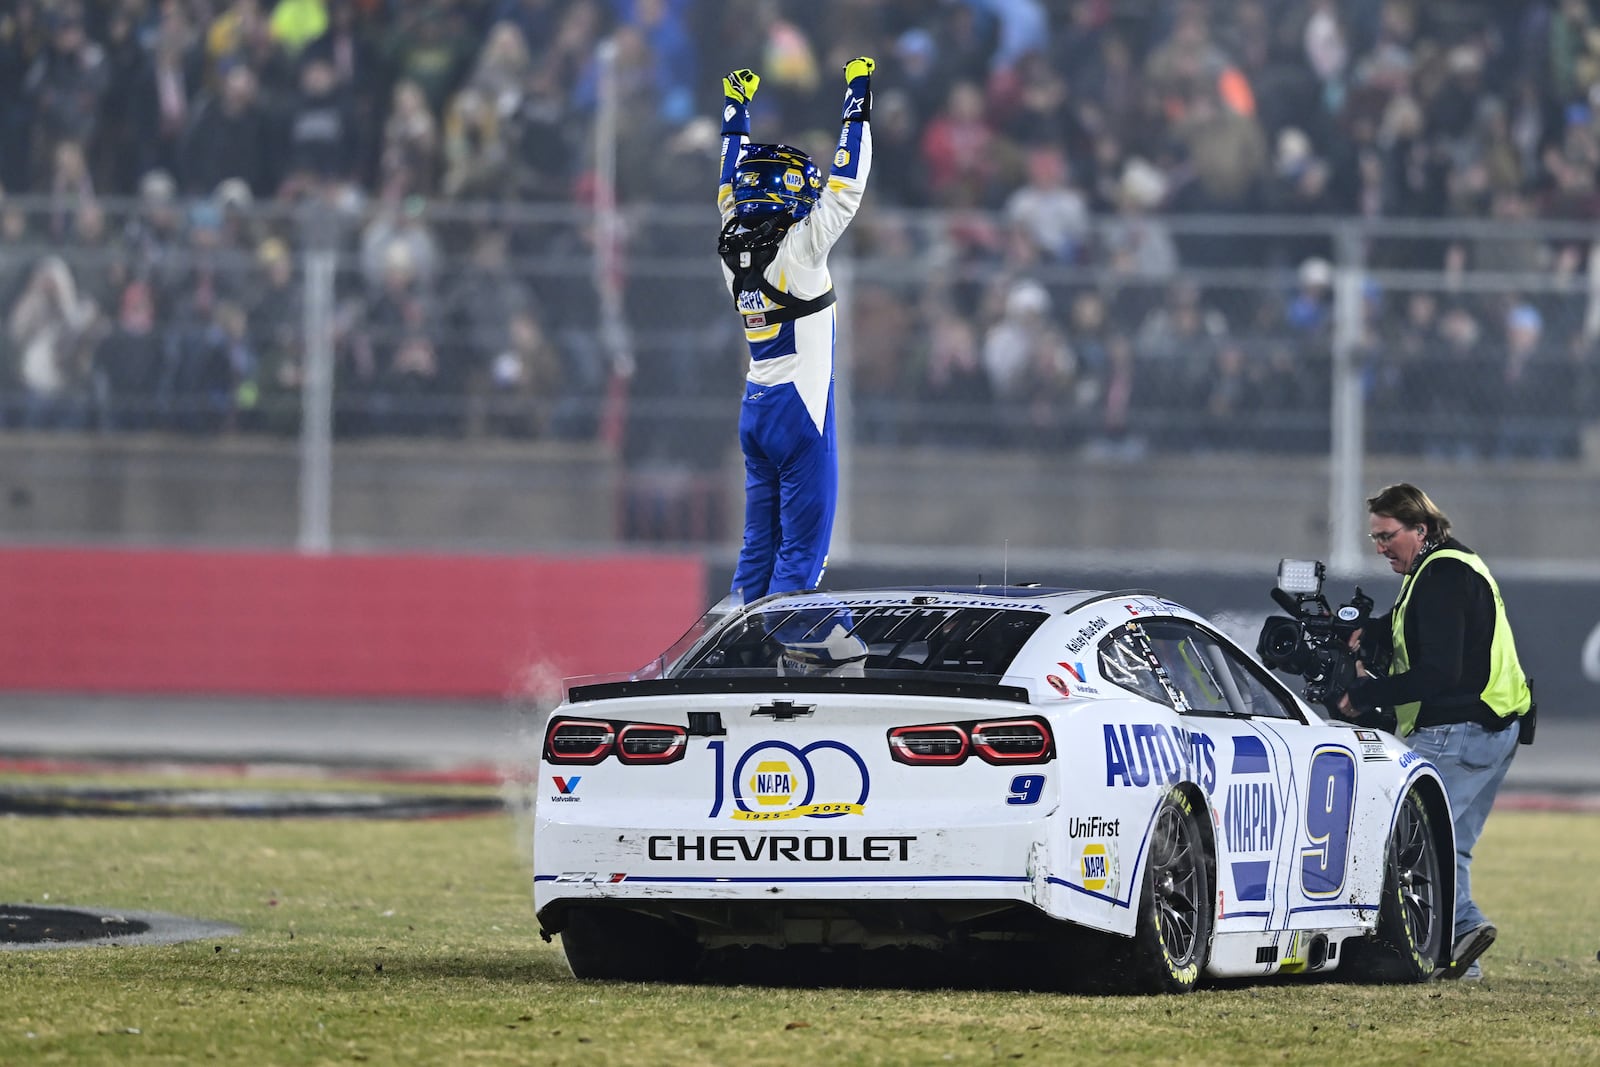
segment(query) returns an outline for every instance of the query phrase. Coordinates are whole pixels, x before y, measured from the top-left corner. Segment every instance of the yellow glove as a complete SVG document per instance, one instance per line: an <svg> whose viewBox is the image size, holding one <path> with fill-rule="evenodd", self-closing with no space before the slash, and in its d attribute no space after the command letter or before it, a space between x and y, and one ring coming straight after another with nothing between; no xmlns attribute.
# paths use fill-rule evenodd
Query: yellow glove
<svg viewBox="0 0 1600 1067"><path fill-rule="evenodd" d="M868 57L858 57L848 62L844 68L844 75L847 83L852 81L859 77L870 76L875 68L875 60Z"/></svg>
<svg viewBox="0 0 1600 1067"><path fill-rule="evenodd" d="M760 78L753 70L747 68L733 71L724 76L723 83L726 97L741 103L748 103L754 96L759 86Z"/></svg>

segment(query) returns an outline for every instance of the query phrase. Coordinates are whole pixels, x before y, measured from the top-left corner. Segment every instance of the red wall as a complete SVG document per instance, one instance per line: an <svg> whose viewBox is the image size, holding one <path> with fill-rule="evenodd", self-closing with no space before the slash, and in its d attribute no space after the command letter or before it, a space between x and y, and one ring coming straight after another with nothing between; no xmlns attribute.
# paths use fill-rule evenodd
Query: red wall
<svg viewBox="0 0 1600 1067"><path fill-rule="evenodd" d="M22 549L0 551L0 690L500 698L522 692L534 668L546 678L633 670L657 655L689 628L705 607L705 565L696 557L601 557L301 556L281 553Z"/></svg>

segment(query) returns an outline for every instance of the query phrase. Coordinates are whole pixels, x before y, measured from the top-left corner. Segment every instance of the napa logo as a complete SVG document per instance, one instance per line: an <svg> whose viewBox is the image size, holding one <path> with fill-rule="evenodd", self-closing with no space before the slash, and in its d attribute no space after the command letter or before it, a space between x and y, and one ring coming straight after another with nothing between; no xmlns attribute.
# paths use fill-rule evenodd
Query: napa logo
<svg viewBox="0 0 1600 1067"><path fill-rule="evenodd" d="M1093 843L1085 846L1080 857L1080 874L1084 888L1093 891L1104 891L1109 883L1109 866L1106 846L1102 843Z"/></svg>
<svg viewBox="0 0 1600 1067"><path fill-rule="evenodd" d="M720 739L707 745L716 760L715 798L708 818L728 817L741 821L762 821L807 818L822 819L864 814L871 783L866 761L851 747L839 741L820 740L801 747L779 740L762 741L743 750L728 751Z"/></svg>
<svg viewBox="0 0 1600 1067"><path fill-rule="evenodd" d="M757 804L765 807L788 806L795 793L794 775L788 763L781 761L762 761L756 768L748 783L750 796L754 798Z"/></svg>
<svg viewBox="0 0 1600 1067"><path fill-rule="evenodd" d="M783 182L786 188L793 192L799 192L804 186L805 182L803 174L799 170L789 169L783 174Z"/></svg>

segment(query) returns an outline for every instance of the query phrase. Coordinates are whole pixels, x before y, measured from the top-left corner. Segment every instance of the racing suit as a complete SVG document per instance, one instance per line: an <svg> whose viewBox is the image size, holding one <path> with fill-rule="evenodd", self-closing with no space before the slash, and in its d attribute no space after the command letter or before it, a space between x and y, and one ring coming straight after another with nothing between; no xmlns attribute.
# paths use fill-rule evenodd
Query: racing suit
<svg viewBox="0 0 1600 1067"><path fill-rule="evenodd" d="M768 323L764 314L785 306L759 290L734 291L734 272L724 263L725 282L743 318L750 357L738 436L746 468L746 508L742 547L733 577L731 595L747 603L772 593L817 588L825 569L837 497L838 475L833 387L836 317L831 305L786 322ZM869 78L855 78L846 89L841 131L825 190L804 218L788 226L762 276L773 289L801 301L832 293L827 256L858 209L871 165L871 141L868 117ZM749 114L746 102L730 97L724 103L719 202L724 227L734 218L733 180L741 148L749 141Z"/></svg>
<svg viewBox="0 0 1600 1067"><path fill-rule="evenodd" d="M1395 651L1390 675L1360 680L1349 689L1352 706L1359 708L1395 706L1399 729L1413 749L1433 762L1445 785L1454 817L1456 864L1455 928L1458 938L1488 922L1470 895L1470 859L1524 730L1530 730L1531 693L1518 659L1497 585L1479 558L1453 537L1423 553L1404 580L1393 610L1375 623Z"/></svg>

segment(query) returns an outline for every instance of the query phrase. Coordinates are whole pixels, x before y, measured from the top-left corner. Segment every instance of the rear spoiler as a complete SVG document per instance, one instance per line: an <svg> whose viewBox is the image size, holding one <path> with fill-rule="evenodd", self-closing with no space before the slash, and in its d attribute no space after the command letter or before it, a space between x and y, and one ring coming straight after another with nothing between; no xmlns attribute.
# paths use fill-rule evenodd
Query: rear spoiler
<svg viewBox="0 0 1600 1067"><path fill-rule="evenodd" d="M597 683L572 687L568 692L569 703L580 703L626 697L744 693L756 694L777 693L884 695L957 698L1029 703L1029 691L1024 687L972 680L947 680L935 676L915 675L907 678L869 677L725 677L708 676Z"/></svg>

